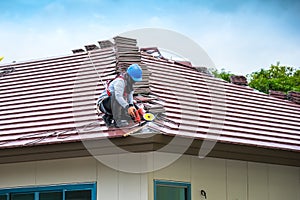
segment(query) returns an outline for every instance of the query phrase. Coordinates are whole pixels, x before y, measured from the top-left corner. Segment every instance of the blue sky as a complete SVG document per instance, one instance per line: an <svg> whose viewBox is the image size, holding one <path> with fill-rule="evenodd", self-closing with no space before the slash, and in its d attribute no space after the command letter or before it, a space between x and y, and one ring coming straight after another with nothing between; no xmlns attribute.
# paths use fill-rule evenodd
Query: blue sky
<svg viewBox="0 0 300 200"><path fill-rule="evenodd" d="M168 29L183 34L198 43L212 59L218 69L223 68L237 74L247 74L270 66L278 61L282 64L300 68L300 13L300 2L291 0L283 1L275 0L257 1L241 1L233 0L229 1L217 0L204 1L200 0L188 0L184 1L174 0L167 0L163 1L155 0L142 1L102 0L58 0L54 1L46 0L2 0L0 4L2 10L0 14L0 32L1 42L0 55L6 56L3 63L63 55L71 53L72 49L80 48L87 44L95 43L100 40L107 39L127 31L142 28L159 28Z"/></svg>

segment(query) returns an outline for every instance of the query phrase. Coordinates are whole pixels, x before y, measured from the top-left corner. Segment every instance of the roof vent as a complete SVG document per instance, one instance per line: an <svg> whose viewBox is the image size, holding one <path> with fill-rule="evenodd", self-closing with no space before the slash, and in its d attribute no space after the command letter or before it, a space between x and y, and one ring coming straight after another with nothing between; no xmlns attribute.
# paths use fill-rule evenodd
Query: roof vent
<svg viewBox="0 0 300 200"><path fill-rule="evenodd" d="M71 51L73 52L73 54L86 52L82 49L75 49Z"/></svg>
<svg viewBox="0 0 300 200"><path fill-rule="evenodd" d="M288 91L287 97L289 100L295 103L300 104L300 92L290 91L289 93Z"/></svg>
<svg viewBox="0 0 300 200"><path fill-rule="evenodd" d="M247 80L245 76L230 76L230 82L234 84L239 85L247 86L248 84Z"/></svg>
<svg viewBox="0 0 300 200"><path fill-rule="evenodd" d="M287 95L283 92L279 91L269 90L269 96L274 97L280 99L287 99Z"/></svg>
<svg viewBox="0 0 300 200"><path fill-rule="evenodd" d="M96 49L100 49L99 48L97 45L93 44L89 45L85 45L86 51L91 51Z"/></svg>

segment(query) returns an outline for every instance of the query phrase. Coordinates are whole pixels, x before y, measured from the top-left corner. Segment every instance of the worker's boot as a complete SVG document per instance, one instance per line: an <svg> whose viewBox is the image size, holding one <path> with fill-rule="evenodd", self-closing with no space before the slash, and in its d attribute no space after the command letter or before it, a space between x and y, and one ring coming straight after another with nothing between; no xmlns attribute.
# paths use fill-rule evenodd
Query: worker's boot
<svg viewBox="0 0 300 200"><path fill-rule="evenodd" d="M128 124L127 120L115 120L115 127L118 128L124 127L128 126Z"/></svg>
<svg viewBox="0 0 300 200"><path fill-rule="evenodd" d="M102 116L102 118L105 123L107 127L112 127L114 125L113 122L112 116L106 114Z"/></svg>

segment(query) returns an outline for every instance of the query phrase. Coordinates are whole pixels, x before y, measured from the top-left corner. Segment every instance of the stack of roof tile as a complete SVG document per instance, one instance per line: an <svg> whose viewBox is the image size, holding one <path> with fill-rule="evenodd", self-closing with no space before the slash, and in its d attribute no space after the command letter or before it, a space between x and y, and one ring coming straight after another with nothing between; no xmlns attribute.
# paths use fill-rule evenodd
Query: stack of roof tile
<svg viewBox="0 0 300 200"><path fill-rule="evenodd" d="M295 103L300 104L300 92L290 91L287 96L289 100L293 101Z"/></svg>
<svg viewBox="0 0 300 200"><path fill-rule="evenodd" d="M244 85L244 86L248 85L247 80L245 76L230 76L230 79L231 83L238 85Z"/></svg>
<svg viewBox="0 0 300 200"><path fill-rule="evenodd" d="M133 39L117 36L118 37L114 37L115 45L116 52L117 64L118 65L125 63L135 63L140 64L141 60L141 56L139 52L137 45L136 47L137 41L134 39Z"/></svg>
<svg viewBox="0 0 300 200"><path fill-rule="evenodd" d="M113 38L115 42L115 46L117 63L117 71L122 72L126 71L127 67L131 64L136 63L140 65L143 71L143 81L141 82L137 82L134 87L137 94L144 93L148 93L150 92L149 87L149 79L150 73L146 65L142 64L141 63L141 55L139 51L137 45L136 47L137 41L134 39L118 36Z"/></svg>
<svg viewBox="0 0 300 200"><path fill-rule="evenodd" d="M282 99L286 99L287 97L287 95L283 92L279 91L269 90L269 95L276 98Z"/></svg>
<svg viewBox="0 0 300 200"><path fill-rule="evenodd" d="M81 48L80 49L76 49L72 50L73 54L86 52Z"/></svg>
<svg viewBox="0 0 300 200"><path fill-rule="evenodd" d="M98 42L100 46L101 49L112 47L113 47L114 44L109 40L103 40Z"/></svg>
<svg viewBox="0 0 300 200"><path fill-rule="evenodd" d="M86 51L90 51L95 50L100 48L98 46L94 44L89 44L91 45L85 45Z"/></svg>
<svg viewBox="0 0 300 200"><path fill-rule="evenodd" d="M140 58L140 55L138 55L139 50L137 46L137 41L134 39L127 38L118 36L113 38L117 53L117 57L123 58L121 57L124 56L120 54L125 53L130 53L135 54L132 56L137 58L137 62L138 61L141 61L138 58ZM120 59L119 63L121 61Z"/></svg>
<svg viewBox="0 0 300 200"><path fill-rule="evenodd" d="M13 66L10 66L0 69L0 77L6 76L7 75L15 71L15 68Z"/></svg>

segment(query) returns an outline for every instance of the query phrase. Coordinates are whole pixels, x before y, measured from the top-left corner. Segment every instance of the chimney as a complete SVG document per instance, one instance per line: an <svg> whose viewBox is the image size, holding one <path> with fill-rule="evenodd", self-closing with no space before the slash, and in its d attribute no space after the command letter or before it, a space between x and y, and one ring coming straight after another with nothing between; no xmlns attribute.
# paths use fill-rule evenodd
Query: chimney
<svg viewBox="0 0 300 200"><path fill-rule="evenodd" d="M289 100L297 104L300 104L300 92L293 91L289 91L287 96L288 100Z"/></svg>
<svg viewBox="0 0 300 200"><path fill-rule="evenodd" d="M247 86L248 84L247 80L245 76L238 76L232 75L234 76L230 76L230 82L237 85Z"/></svg>
<svg viewBox="0 0 300 200"><path fill-rule="evenodd" d="M287 99L287 95L283 92L279 91L269 90L269 96L274 97L280 99Z"/></svg>

